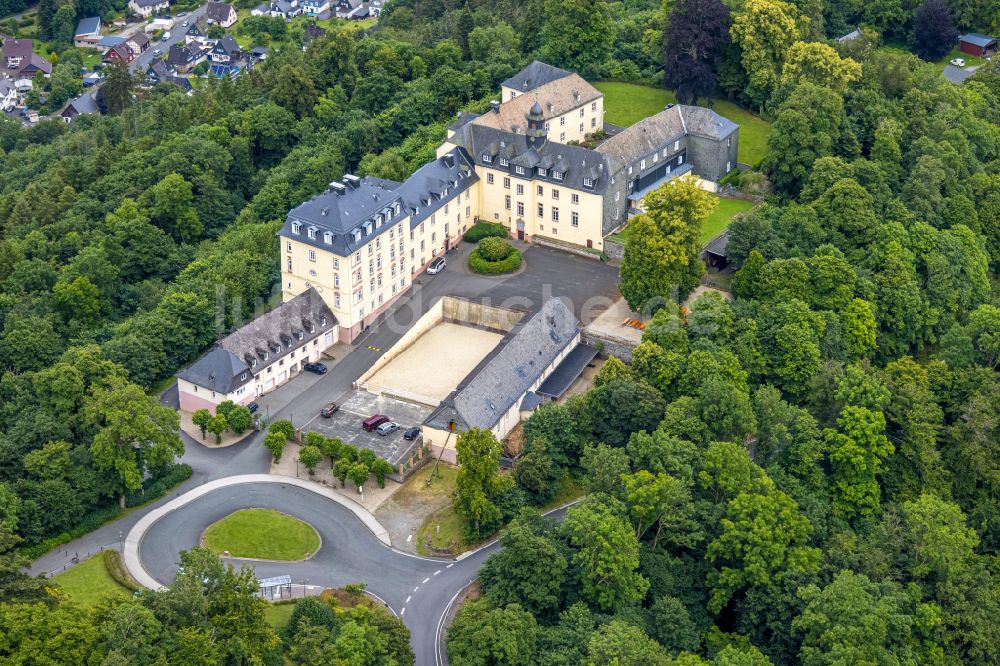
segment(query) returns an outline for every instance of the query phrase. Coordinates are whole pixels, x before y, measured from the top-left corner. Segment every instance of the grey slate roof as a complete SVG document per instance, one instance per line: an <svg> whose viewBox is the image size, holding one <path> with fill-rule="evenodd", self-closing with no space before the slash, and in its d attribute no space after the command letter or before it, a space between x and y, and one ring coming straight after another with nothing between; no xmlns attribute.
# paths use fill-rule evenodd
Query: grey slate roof
<svg viewBox="0 0 1000 666"><path fill-rule="evenodd" d="M337 320L314 287L308 290L259 317L223 338L215 347L191 365L177 373L177 377L211 390L228 393L251 381L253 375L309 343L337 325Z"/></svg>
<svg viewBox="0 0 1000 666"><path fill-rule="evenodd" d="M860 29L856 28L856 29L836 39L840 43L844 43L858 38L862 35Z"/></svg>
<svg viewBox="0 0 1000 666"><path fill-rule="evenodd" d="M603 142L596 148L598 152L609 156L624 164L628 164L637 160L688 134L692 134L718 140L724 139L738 129L738 125L707 108L683 105L674 105L657 114L646 118Z"/></svg>
<svg viewBox="0 0 1000 666"><path fill-rule="evenodd" d="M676 105L682 116L688 133L717 140L724 139L738 129L738 125L710 109L698 106Z"/></svg>
<svg viewBox="0 0 1000 666"><path fill-rule="evenodd" d="M611 160L599 152L578 146L547 141L538 148L529 148L526 136L491 127L470 123L461 128L451 141L465 149L477 164L490 168L509 171L516 177L513 166L526 166L524 177L544 180L583 191L604 192L610 181L610 175L618 170ZM532 169L538 167L548 169L548 176L532 175ZM509 168L501 166L499 157L504 157L512 163ZM586 177L594 181L593 187L584 187L583 182ZM553 174L556 170L562 174L562 179L555 179ZM490 162L483 161L484 154L492 158Z"/></svg>
<svg viewBox="0 0 1000 666"><path fill-rule="evenodd" d="M410 176L397 190L402 198L404 204L411 213L411 227L415 227L444 205L446 199L451 199L454 192L461 192L479 181L470 157L462 148L456 148L448 153L424 165ZM446 197L439 196L447 189L448 193Z"/></svg>
<svg viewBox="0 0 1000 666"><path fill-rule="evenodd" d="M407 215L400 194L380 180L367 177L361 179L345 176L345 180L354 184L332 183L327 190L290 211L283 226L277 235L294 239L343 256L347 256L399 222ZM380 214L384 216L382 226L376 226L375 217ZM332 236L330 244L324 241L324 232L330 232ZM293 226L297 222L302 224L299 234L293 232ZM315 238L310 238L308 232L310 227L316 227ZM361 229L360 240L354 240L354 229ZM363 226L369 222L370 230L366 233Z"/></svg>
<svg viewBox="0 0 1000 666"><path fill-rule="evenodd" d="M572 313L560 299L552 298L543 304L536 314L522 318L497 346L462 382L459 386L425 422L433 427L446 428L449 420L454 419L461 429L478 428L489 429L495 426L506 412L522 398L565 348L577 339L578 323Z"/></svg>
<svg viewBox="0 0 1000 666"><path fill-rule="evenodd" d="M727 255L727 251L729 239L729 230L727 230L715 237L704 247L704 252L725 258Z"/></svg>
<svg viewBox="0 0 1000 666"><path fill-rule="evenodd" d="M459 130L467 124L478 118L482 114L460 111L457 115L457 119L447 126L450 129L457 132Z"/></svg>
<svg viewBox="0 0 1000 666"><path fill-rule="evenodd" d="M956 84L962 84L969 78L973 76L978 68L974 67L966 68L965 69L948 64L945 67L943 71L943 76L949 81Z"/></svg>
<svg viewBox="0 0 1000 666"><path fill-rule="evenodd" d="M978 33L968 33L959 36L959 41L964 42L985 48L996 43L996 38Z"/></svg>
<svg viewBox="0 0 1000 666"><path fill-rule="evenodd" d="M75 36L85 36L99 33L100 25L100 17L95 17L82 18L77 25Z"/></svg>
<svg viewBox="0 0 1000 666"><path fill-rule="evenodd" d="M232 5L220 2L207 2L206 14L207 18L219 22L227 21L230 17L230 13L233 8Z"/></svg>
<svg viewBox="0 0 1000 666"><path fill-rule="evenodd" d="M241 52L238 44L235 40L232 35L227 34L218 41L211 51L214 53L223 53L232 57L233 54Z"/></svg>
<svg viewBox="0 0 1000 666"><path fill-rule="evenodd" d="M503 82L501 86L510 88L521 93L528 92L536 88L569 75L571 72L555 67L541 61L535 60L517 74Z"/></svg>
<svg viewBox="0 0 1000 666"><path fill-rule="evenodd" d="M63 113L64 114L72 109L76 114L99 113L99 107L92 93L86 93L69 103Z"/></svg>
<svg viewBox="0 0 1000 666"><path fill-rule="evenodd" d="M154 7L159 4L163 4L166 3L166 0L134 0L138 6L143 7Z"/></svg>

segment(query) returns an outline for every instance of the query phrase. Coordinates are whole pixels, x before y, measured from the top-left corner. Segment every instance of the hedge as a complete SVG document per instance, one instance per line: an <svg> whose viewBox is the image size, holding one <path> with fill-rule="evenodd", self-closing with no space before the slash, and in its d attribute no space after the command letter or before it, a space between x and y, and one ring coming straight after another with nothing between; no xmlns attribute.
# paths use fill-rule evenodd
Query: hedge
<svg viewBox="0 0 1000 666"><path fill-rule="evenodd" d="M97 529L108 522L118 519L123 515L117 504L97 509L84 515L77 525L72 529L39 542L19 549L20 553L33 560L56 548ZM144 484L144 493L139 492L126 495L126 507L134 507L162 497L170 489L189 478L193 471L189 464L174 464L169 467L166 473L156 479L149 479Z"/></svg>
<svg viewBox="0 0 1000 666"><path fill-rule="evenodd" d="M488 261L479 254L478 248L470 253L468 264L470 269L476 273L488 275L499 275L513 272L519 268L522 260L521 256L521 252L515 249L507 258L501 261L493 262Z"/></svg>
<svg viewBox="0 0 1000 666"><path fill-rule="evenodd" d="M507 229L504 225L499 223L480 222L473 225L463 236L464 241L472 243L476 243L485 238L490 237L494 237L505 238L509 235Z"/></svg>
<svg viewBox="0 0 1000 666"><path fill-rule="evenodd" d="M122 554L114 550L107 550L103 552L103 556L105 567L109 575L118 583L127 589L134 592L143 589L141 584L132 577L125 566Z"/></svg>

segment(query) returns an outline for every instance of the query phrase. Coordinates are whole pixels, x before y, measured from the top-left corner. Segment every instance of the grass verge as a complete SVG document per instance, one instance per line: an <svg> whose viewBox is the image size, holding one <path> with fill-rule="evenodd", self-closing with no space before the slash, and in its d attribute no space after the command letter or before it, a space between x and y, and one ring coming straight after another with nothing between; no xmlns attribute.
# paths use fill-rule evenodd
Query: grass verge
<svg viewBox="0 0 1000 666"><path fill-rule="evenodd" d="M736 214L747 211L753 208L755 204L742 200L717 197L718 205L705 221L702 226L700 237L700 242L705 245L713 238L727 228Z"/></svg>
<svg viewBox="0 0 1000 666"><path fill-rule="evenodd" d="M602 81L593 84L604 96L605 120L610 123L626 127L663 110L666 104L676 103L676 98L672 92L665 89L624 82ZM756 165L766 157L768 150L767 140L771 130L771 123L753 114L740 106L724 100L714 100L713 109L722 116L740 125L738 161L752 165Z"/></svg>
<svg viewBox="0 0 1000 666"><path fill-rule="evenodd" d="M286 627L291 617L295 607L295 603L283 603L279 604L269 604L264 611L265 621L273 628L280 631Z"/></svg>
<svg viewBox="0 0 1000 666"><path fill-rule="evenodd" d="M320 537L312 526L298 519L270 509L244 509L233 513L205 529L202 539L205 546L217 554L227 551L233 557L288 561L301 560L313 554L320 547Z"/></svg>
<svg viewBox="0 0 1000 666"><path fill-rule="evenodd" d="M89 606L94 605L107 593L124 596L131 594L129 590L115 581L109 573L102 553L97 553L79 564L52 578L58 584L69 599Z"/></svg>

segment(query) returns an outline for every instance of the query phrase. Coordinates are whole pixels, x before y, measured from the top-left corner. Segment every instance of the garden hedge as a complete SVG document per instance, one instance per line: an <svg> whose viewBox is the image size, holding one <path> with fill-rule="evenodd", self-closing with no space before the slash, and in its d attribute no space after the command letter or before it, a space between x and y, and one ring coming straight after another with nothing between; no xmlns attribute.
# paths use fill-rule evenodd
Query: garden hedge
<svg viewBox="0 0 1000 666"><path fill-rule="evenodd" d="M508 232L505 226L499 223L480 222L473 225L463 236L464 241L472 243L476 243L487 237L493 237L504 238L508 237Z"/></svg>
<svg viewBox="0 0 1000 666"><path fill-rule="evenodd" d="M504 260L492 262L487 260L481 256L479 248L470 253L468 264L470 269L476 273L488 275L497 275L509 273L515 271L520 267L522 259L520 251L514 249Z"/></svg>

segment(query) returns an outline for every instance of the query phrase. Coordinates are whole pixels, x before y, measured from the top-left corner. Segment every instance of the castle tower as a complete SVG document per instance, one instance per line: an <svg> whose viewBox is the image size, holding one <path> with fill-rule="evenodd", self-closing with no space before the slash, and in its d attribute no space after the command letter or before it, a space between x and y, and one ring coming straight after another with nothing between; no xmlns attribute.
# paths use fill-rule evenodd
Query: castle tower
<svg viewBox="0 0 1000 666"><path fill-rule="evenodd" d="M536 100L534 104L531 108L528 115L528 124L526 132L527 142L528 146L537 149L541 148L547 140L547 133L545 128L544 113L541 104Z"/></svg>

